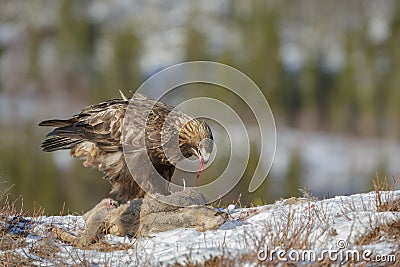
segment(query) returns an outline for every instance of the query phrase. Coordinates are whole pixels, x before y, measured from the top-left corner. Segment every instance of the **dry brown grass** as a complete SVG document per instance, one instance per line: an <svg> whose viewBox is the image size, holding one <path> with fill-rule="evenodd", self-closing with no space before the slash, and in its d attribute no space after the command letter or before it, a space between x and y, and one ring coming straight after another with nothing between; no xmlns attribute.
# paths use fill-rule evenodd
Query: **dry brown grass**
<svg viewBox="0 0 400 267"><path fill-rule="evenodd" d="M234 255L230 254L224 250L224 246L220 247L223 255L211 257L200 264L192 261L189 255L183 265L175 262L174 266L241 266L248 264L256 263L261 266L293 266L293 262L284 263L275 258L267 261L258 261L258 253L267 243L270 248L278 247L284 250L295 249L299 250L310 249L320 236L315 236L313 225L326 225L325 231L330 231L330 220L323 202L317 202L308 192L303 198L284 200L279 208L285 207L281 217L274 217L270 220L266 220L263 228L250 229L242 236L244 245L241 252ZM40 263L50 262L55 265L65 266L69 265L65 258L61 258L58 254L63 248L54 244L56 240L49 236L29 245L25 241L26 236L32 233L37 225L37 221L26 218L42 215L44 210L40 209L32 213L24 212L22 199L13 202L9 201L7 193L0 193L0 199L2 203L0 210L0 252L0 266L27 266ZM391 212L400 212L400 200L396 198L393 190L400 179L395 179L390 186L386 178L381 181L377 178L374 182L375 200L371 206L366 204L361 208L366 211ZM379 241L382 237L400 241L400 218L386 223L382 222L378 227L372 227L367 233L356 240L355 245L367 245ZM69 255L69 259L74 265L85 266L90 266L94 264L94 259L86 259L74 252ZM99 251L110 252L117 250L125 250L133 247L124 245L118 246L112 246L107 243L98 243L96 247L89 248ZM351 203L345 202L342 206L342 214L357 212L358 207ZM308 262L306 266L329 266L337 263L326 259L321 262ZM302 210L291 209L291 205L302 204ZM377 213L371 212L370 222L372 222ZM14 251L24 249L26 254ZM265 208L276 209L277 205ZM357 266L364 266L361 261ZM240 200L235 204L240 206ZM333 231L330 235L336 235ZM111 253L106 257L112 257Z"/></svg>
<svg viewBox="0 0 400 267"><path fill-rule="evenodd" d="M393 179L389 185L386 175L382 180L377 173L375 180L374 178L373 182L374 190L376 194L376 201L375 199L376 210L379 212L400 212L400 198L395 198L393 193L400 180L400 177L393 178ZM384 191L387 194L383 194Z"/></svg>
<svg viewBox="0 0 400 267"><path fill-rule="evenodd" d="M394 214L394 220L383 222L378 226L371 229L368 234L360 237L356 242L358 245L362 245L373 244L374 242L378 242L381 238L390 239L396 241L400 240L400 217L396 212L400 212L400 197L396 198L394 194L395 189L399 182L400 178L398 177L393 179L390 184L385 176L383 179L377 175L373 182L375 194L375 207L377 212L389 212Z"/></svg>
<svg viewBox="0 0 400 267"><path fill-rule="evenodd" d="M2 252L0 255L0 266L30 266L49 261L56 265L65 266L66 264L55 254L61 250L56 245L50 237L43 238L33 243L26 243L26 237L30 234L32 234L39 223L39 220L31 219L36 217L43 216L44 211L41 207L32 212L24 211L23 206L23 200L21 197L11 202L7 190L0 192L0 251Z"/></svg>
<svg viewBox="0 0 400 267"><path fill-rule="evenodd" d="M66 266L70 265L67 260L74 262L74 266L94 266L93 260L86 259L76 253L70 253L68 259L62 257L57 254L60 252L65 252L59 240L56 239L54 235L50 234L43 237L35 236L35 230L41 221L38 218L44 215L44 210L40 207L32 212L24 210L23 199L21 198L11 201L8 190L0 191L0 266L29 266L41 264L50 264L56 266ZM106 242L99 242L87 248L89 250L94 250L104 252L112 252L118 250L126 250L132 248L129 244L118 244L112 245ZM37 240L30 242L25 241L28 235L32 235L37 237ZM47 227L49 230L57 226L50 222ZM60 215L65 213L61 210ZM70 222L73 224L76 222Z"/></svg>
<svg viewBox="0 0 400 267"><path fill-rule="evenodd" d="M313 232L313 225L317 224L322 225L326 225L326 231L334 236L335 232L329 230L330 220L325 207L321 204L315 205L316 199L312 197L307 191L302 199L293 198L284 201L285 205L297 204L302 201L306 202L308 207L302 211L303 215L301 221L297 220L296 211L290 210L284 214L284 220L266 222L263 231L255 235L253 231L247 232L243 238L246 244L250 244L254 251L240 255L224 255L213 257L201 264L197 264L187 261L186 266L243 266L244 264L257 262L261 266L295 266L297 263L281 262L276 259L259 262L257 259L257 253L267 242L271 248L278 247L284 250L295 249L309 249L319 237L312 234ZM372 227L372 222L375 218L374 211L383 212L400 212L400 200L395 198L394 191L399 179L394 179L390 185L386 178L383 181L378 178L374 182L374 186L376 195L375 202L375 207L362 201L362 211L371 211L369 222ZM354 245L365 245L372 244L384 236L393 240L400 240L400 219L379 225L381 226L371 229L371 231L360 239L355 241ZM346 202L342 202L342 214L350 220L355 219L347 216L348 213L356 213L360 210L354 203ZM338 265L338 262L332 262L328 257L324 261L316 262L307 262L306 266L325 266ZM356 266L370 266L370 262L358 262ZM395 250L390 254L398 254ZM277 229L280 234L276 235ZM392 265L391 261L387 266ZM176 266L182 266L177 263Z"/></svg>
<svg viewBox="0 0 400 267"><path fill-rule="evenodd" d="M359 238L356 242L357 245L364 245L371 244L380 240L383 236L386 238L396 240L400 240L400 217L399 220L394 221L387 223L381 224L380 226L376 227L371 231L367 234Z"/></svg>

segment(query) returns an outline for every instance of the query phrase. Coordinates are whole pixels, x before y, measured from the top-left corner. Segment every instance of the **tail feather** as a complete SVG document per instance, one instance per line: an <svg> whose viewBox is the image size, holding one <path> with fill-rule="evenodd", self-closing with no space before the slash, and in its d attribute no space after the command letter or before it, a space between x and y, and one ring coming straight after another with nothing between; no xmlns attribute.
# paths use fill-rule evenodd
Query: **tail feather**
<svg viewBox="0 0 400 267"><path fill-rule="evenodd" d="M63 127L68 126L74 123L76 121L73 119L69 119L65 120L59 119L54 119L52 120L46 120L39 123L39 126L59 127Z"/></svg>
<svg viewBox="0 0 400 267"><path fill-rule="evenodd" d="M43 151L47 152L51 152L59 150L70 149L76 145L77 144L82 142L83 140L76 139L65 137L57 136L53 136L55 137L49 137L43 141L42 146L41 146Z"/></svg>
<svg viewBox="0 0 400 267"><path fill-rule="evenodd" d="M81 143L83 141L80 135L82 132L82 127L76 126L77 121L78 122L77 118L73 118L65 120L60 119L46 120L39 123L39 126L43 126L58 127L48 134L46 139L42 143L41 147L43 151L50 152L60 150L71 149L77 144Z"/></svg>
<svg viewBox="0 0 400 267"><path fill-rule="evenodd" d="M78 127L74 125L70 125L66 126L54 129L54 130L47 135L47 137L53 136L72 137L78 138L83 132L83 128L82 127Z"/></svg>

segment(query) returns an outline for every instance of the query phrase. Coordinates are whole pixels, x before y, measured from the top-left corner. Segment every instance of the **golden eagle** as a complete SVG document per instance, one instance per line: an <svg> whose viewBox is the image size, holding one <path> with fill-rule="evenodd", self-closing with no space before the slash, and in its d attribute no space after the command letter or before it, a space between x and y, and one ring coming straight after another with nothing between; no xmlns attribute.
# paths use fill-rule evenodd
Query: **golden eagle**
<svg viewBox="0 0 400 267"><path fill-rule="evenodd" d="M212 142L213 138L212 131L205 121L193 118L183 112L174 110L172 106L150 99L143 95L136 93L130 101L121 93L121 98L111 100L83 108L81 112L69 119L63 120L58 119L42 121L38 126L45 126L58 127L48 134L42 145L43 151L50 152L58 150L69 149L72 156L84 160L84 167L91 166L105 173L105 178L109 180L112 185L111 193L115 193L118 200L126 201L131 199L144 197L145 191L138 185L137 180L152 184L155 171L166 180L170 182L174 172L176 163L181 160L193 156L197 157L201 160L200 172L209 159L213 146ZM139 157L132 157L129 162L123 148L126 144L133 152L137 149ZM149 164L143 159L143 150L138 143L143 138L145 145L144 152L148 160ZM123 121L129 114L130 122L123 127ZM174 141L178 144L175 148L171 145ZM145 112L147 108L150 112Z"/></svg>

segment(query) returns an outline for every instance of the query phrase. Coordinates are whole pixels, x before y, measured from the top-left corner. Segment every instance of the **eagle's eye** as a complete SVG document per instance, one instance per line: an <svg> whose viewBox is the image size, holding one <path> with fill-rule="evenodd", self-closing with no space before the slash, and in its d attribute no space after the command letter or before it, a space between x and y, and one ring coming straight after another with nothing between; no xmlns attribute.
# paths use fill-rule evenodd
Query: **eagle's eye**
<svg viewBox="0 0 400 267"><path fill-rule="evenodd" d="M195 156L205 163L209 160L211 153L213 149L213 136L210 128L205 121L199 120L194 119L185 124L180 131L179 134L180 145L179 146L182 153L184 157L189 158L192 156Z"/></svg>

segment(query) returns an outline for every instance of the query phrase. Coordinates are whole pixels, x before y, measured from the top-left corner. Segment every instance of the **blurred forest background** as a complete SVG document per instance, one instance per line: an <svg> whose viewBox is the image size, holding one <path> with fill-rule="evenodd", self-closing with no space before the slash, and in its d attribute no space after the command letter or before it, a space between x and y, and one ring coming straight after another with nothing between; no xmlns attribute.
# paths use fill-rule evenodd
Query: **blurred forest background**
<svg viewBox="0 0 400 267"><path fill-rule="evenodd" d="M326 197L369 190L376 171L391 178L400 172L400 122L400 1L281 1L164 1L160 0L146 1L104 0L94 1L62 0L0 1L0 181L3 190L9 189L11 198L23 197L24 208L33 210L41 206L50 214L59 212L63 207L74 213L87 210L108 194L109 185L98 171L84 168L81 161L70 159L68 152L44 153L40 148L41 141L49 130L37 127L39 121L52 118L65 118L77 113L82 107L119 96L118 88L126 92L135 89L147 78L161 69L177 63L193 60L212 60L230 65L242 71L255 81L269 101L277 123L278 145L275 162L268 178L259 190L252 194L242 194L240 200L243 205L258 204L293 195L301 195L299 188L308 187L313 194ZM250 163L241 182L225 200L229 202L235 201L242 192L247 192L248 183L255 165L257 143L252 143L253 150ZM212 169L206 172L208 177L213 177Z"/></svg>

